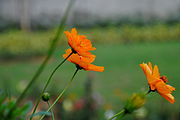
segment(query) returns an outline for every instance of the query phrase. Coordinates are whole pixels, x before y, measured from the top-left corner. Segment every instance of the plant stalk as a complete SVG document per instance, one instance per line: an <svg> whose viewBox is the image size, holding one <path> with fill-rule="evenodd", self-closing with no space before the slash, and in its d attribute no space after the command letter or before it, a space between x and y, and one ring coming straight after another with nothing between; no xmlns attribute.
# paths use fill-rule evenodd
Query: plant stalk
<svg viewBox="0 0 180 120"><path fill-rule="evenodd" d="M52 108L58 101L62 96L65 92L70 86L73 80L79 69L80 68L77 68L73 75L71 79L63 90L56 99L53 103L48 109L47 112L49 112ZM44 114L39 120L42 120L45 116Z"/></svg>
<svg viewBox="0 0 180 120"><path fill-rule="evenodd" d="M55 120L54 114L52 109L50 110L51 112L52 120ZM48 107L50 107L50 105L49 101L47 101Z"/></svg>
<svg viewBox="0 0 180 120"><path fill-rule="evenodd" d="M69 54L57 67L53 70L46 83L37 101L34 109L32 113L32 115L35 113L38 106L40 102L41 98L43 94L47 88L49 84L52 79L53 76L60 66L73 54L73 52ZM32 117L29 119L32 120Z"/></svg>
<svg viewBox="0 0 180 120"><path fill-rule="evenodd" d="M122 110L107 120L112 120L117 117L121 115L123 118L123 115L125 111L124 109Z"/></svg>

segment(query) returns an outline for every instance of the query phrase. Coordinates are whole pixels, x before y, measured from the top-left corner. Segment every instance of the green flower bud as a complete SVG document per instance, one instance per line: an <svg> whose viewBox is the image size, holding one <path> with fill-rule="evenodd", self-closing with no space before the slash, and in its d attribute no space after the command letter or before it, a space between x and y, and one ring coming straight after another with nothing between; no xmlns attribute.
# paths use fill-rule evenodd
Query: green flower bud
<svg viewBox="0 0 180 120"><path fill-rule="evenodd" d="M42 99L42 100L46 102L49 101L50 97L50 94L46 92L44 94L43 92Z"/></svg>
<svg viewBox="0 0 180 120"><path fill-rule="evenodd" d="M127 102L124 109L125 109L125 113L131 113L136 110L143 106L145 103L145 94L139 93L135 93L137 94L133 94L129 100Z"/></svg>

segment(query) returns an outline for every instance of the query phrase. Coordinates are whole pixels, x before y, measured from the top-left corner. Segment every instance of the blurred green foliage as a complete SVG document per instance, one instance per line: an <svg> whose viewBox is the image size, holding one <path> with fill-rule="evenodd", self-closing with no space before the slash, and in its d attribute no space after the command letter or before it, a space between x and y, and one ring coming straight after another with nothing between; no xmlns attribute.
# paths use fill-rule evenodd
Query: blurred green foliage
<svg viewBox="0 0 180 120"><path fill-rule="evenodd" d="M120 44L112 45L94 45L97 49L95 53L94 53L97 57L94 64L104 66L106 70L102 73L93 73L97 75L94 79L94 90L99 92L109 101L115 104L120 103L120 98L125 98L126 94L135 92L142 88L148 90L147 81L139 65L141 63L150 61L154 64L158 64L161 74L162 75L166 75L169 79L170 84L176 88L177 90L180 89L179 75L180 57L180 42L168 42L157 44L158 43L145 44L141 44L119 45ZM23 61L1 62L0 69L0 87L3 88L8 85L8 87L13 95L18 95L28 83L34 73L34 70L36 70L41 62L38 58L37 60ZM66 85L67 81L71 76L75 70L75 66L71 63L67 61L62 67L55 75L51 84L48 92L52 93L52 96L58 94L59 90L56 89L62 89ZM40 77L40 79L30 92L30 93L34 93L33 95L29 94L29 96L36 96L42 88L44 84L42 81L46 80L50 73L59 62L63 59L62 55L65 51L65 47L59 47L56 51L53 57L52 61L50 61L47 67ZM73 84L68 92L76 92L78 95L83 93L82 89L84 85L84 79L86 79L87 72L82 71L78 73ZM174 105L179 105L180 95L175 90L174 94L177 101ZM162 97L158 95L154 99L158 100ZM165 103L169 104L167 101L162 98ZM151 95L154 96L155 94Z"/></svg>
<svg viewBox="0 0 180 120"><path fill-rule="evenodd" d="M7 120L6 117L6 116L10 110L14 105L15 104L15 100L6 96L7 95L3 95L1 92L0 94L0 119L3 120ZM31 103L27 103L25 104L20 107L16 107L14 111L12 112L10 118L9 116L8 120L18 120L16 119L21 120L25 120L26 116L27 118L27 113L30 112L31 108L32 108L32 104Z"/></svg>
<svg viewBox="0 0 180 120"><path fill-rule="evenodd" d="M126 44L129 43L148 42L163 42L180 40L180 24L171 25L171 26L164 24L155 24L157 25L145 26L126 25L124 25L120 27L116 27L98 28L93 29L89 32L93 33L90 35L94 36L92 38L95 42L102 43L122 43Z"/></svg>
<svg viewBox="0 0 180 120"><path fill-rule="evenodd" d="M138 44L118 45L120 44L112 45L94 45L97 49L94 54L97 55L95 62L96 65L101 65L105 67L105 71L102 73L97 73L91 72L96 75L93 80L93 92L99 96L102 104L110 104L109 110L113 109L115 114L117 112L124 106L123 102L128 98L129 94L140 91L144 91L148 90L147 81L139 65L141 63L150 61L154 64L158 65L160 69L161 75L166 75L169 79L170 84L178 90L173 93L175 97L176 101L174 105L171 104L163 98L156 93L153 93L148 96L148 100L145 106L145 113L144 118L136 118L143 120L179 120L180 93L179 95L178 91L180 88L179 76L180 56L179 57L180 49L180 42L167 42L163 43L148 43ZM13 96L17 96L22 91L29 81L34 73L34 70L37 69L41 61L37 59L34 61L24 61L0 62L0 87L5 89L7 85L10 92ZM62 67L53 78L52 84L50 85L48 90L53 96L57 95L59 91L63 89L71 75L75 69L73 64L66 62ZM28 95L28 98L31 99L38 95L38 93L42 88L44 84L42 81L46 80L50 73L59 62L63 59L61 55L64 53L65 47L61 45L57 50L54 55L52 61L50 62L37 83L29 93L34 93ZM81 70L76 77L71 87L66 94L72 93L77 94L77 97L84 95L84 80L87 79L87 72ZM129 115L123 119L130 120L134 120L136 116ZM97 114L100 115L98 120L104 117L104 110L102 110ZM59 114L61 111L59 105L56 110ZM144 110L140 111L140 115ZM6 84L2 82L7 82Z"/></svg>
<svg viewBox="0 0 180 120"><path fill-rule="evenodd" d="M178 24L169 25L165 24L159 24L143 26L129 25L124 25L117 27L113 26L103 27L96 27L89 29L82 28L78 30L81 32L79 33L87 35L88 38L92 40L96 43L103 44L118 44L116 43L126 44L144 42L158 42L175 41L179 41L180 39L180 23L176 23ZM17 30L12 30L7 32L0 33L0 58L7 58L18 57L31 56L44 55L46 52L50 44L49 44L53 34L55 33L55 29L51 30L45 31L37 31L26 33L28 32L24 32ZM65 43L66 39L64 35L63 39L58 43L59 45Z"/></svg>
<svg viewBox="0 0 180 120"><path fill-rule="evenodd" d="M0 39L0 55L5 57L22 56L40 55L44 54L48 47L49 41L50 40L48 36L50 36L51 33L49 32L44 33L40 32L36 33L29 33L18 31L11 31L3 33L2 32Z"/></svg>
<svg viewBox="0 0 180 120"><path fill-rule="evenodd" d="M95 54L98 56L95 64L105 66L106 70L103 74L97 74L94 89L100 93L106 100L112 104L112 109L118 111L122 106L122 102L127 95L142 88L146 90L147 83L142 72L138 66L139 62L145 62L152 61L160 66L162 73L164 72L169 78L174 87L179 88L179 82L177 81L179 78L178 74L180 55L179 57L180 39L180 23L171 25L163 24L149 25L145 26L129 25L101 27L95 27L90 29L80 28L79 30L80 34L84 34L95 43L98 49ZM55 33L55 29L43 31L24 32L17 30L13 30L0 33L0 58L25 57L44 55L48 49L51 39ZM8 88L10 88L13 95L22 91L26 85L40 62L38 61L28 63L24 62L20 62L10 63L13 65L1 64L0 74L1 73L0 87L3 87L3 82L8 81ZM149 111L148 116L150 120L160 119L165 117L169 119L173 117L178 120L178 110L180 103L178 102L180 98L179 94L175 92L175 97L177 101L175 104L177 106L171 106L168 108L169 103L159 96L155 94L152 95L153 97L149 99L147 106ZM72 70L73 64L68 64L63 69L63 73L57 74L53 81L51 91L53 94L57 94L57 88L63 88L65 82L61 81L68 79L67 77ZM85 77L85 73L81 72L73 86L68 92L75 92L80 96L82 93L83 81ZM64 48L63 44L68 42L64 35L62 40L60 40L58 50L53 58L60 59L62 58L58 57L64 53ZM25 117L26 105L14 110L18 113L12 115L12 120L15 120L19 116L21 117L17 119ZM14 101L8 101L4 99L0 108L0 113L7 113L1 111L8 111L14 103ZM48 77L49 71L53 69L57 61L50 64L40 79L44 80ZM38 91L42 86L41 82L39 82L31 92ZM158 107L153 103L158 103L159 105L165 106L167 111L162 112L161 106L155 110L153 109ZM113 81L109 85L109 81L113 77ZM147 44L135 44L137 43L149 43ZM2 118L5 116L1 114L0 117ZM127 44L125 46L119 44ZM131 84L135 82L139 84ZM160 44L153 44L155 43L162 43ZM112 55L109 57L106 55ZM78 113L78 114L84 112L84 111ZM102 117L104 113L100 116Z"/></svg>

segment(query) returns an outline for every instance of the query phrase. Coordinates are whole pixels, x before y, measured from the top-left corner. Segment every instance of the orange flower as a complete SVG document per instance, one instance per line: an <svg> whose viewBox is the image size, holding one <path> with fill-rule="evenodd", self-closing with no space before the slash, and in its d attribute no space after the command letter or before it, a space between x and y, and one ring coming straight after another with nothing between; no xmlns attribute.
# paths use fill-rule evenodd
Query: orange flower
<svg viewBox="0 0 180 120"><path fill-rule="evenodd" d="M98 66L91 64L95 59L96 56L95 55L91 55L90 53L90 55L85 57L81 56L80 56L77 54L72 54L67 60L75 64L81 69L83 69L89 71L95 71L102 72L104 71L104 67ZM65 58L73 51L71 49L67 49L66 52L67 53L62 56Z"/></svg>
<svg viewBox="0 0 180 120"><path fill-rule="evenodd" d="M174 92L175 88L171 86L166 84L168 82L166 77L164 76L161 77L159 72L158 67L159 66L155 65L154 68L152 68L152 64L150 62L147 64L144 63L140 64L140 66L144 72L145 76L146 75L148 82L148 83L150 87L150 91L156 91L163 97L171 103L174 103L175 101L174 97L171 94L173 90Z"/></svg>
<svg viewBox="0 0 180 120"><path fill-rule="evenodd" d="M68 43L71 48L72 48L73 52L79 54L81 56L85 56L85 57L89 55L90 54L92 53L88 52L94 50L97 48L92 47L91 41L86 38L86 36L82 35L78 35L76 28L72 28L71 32L67 31L63 32L65 33L67 38L68 38Z"/></svg>

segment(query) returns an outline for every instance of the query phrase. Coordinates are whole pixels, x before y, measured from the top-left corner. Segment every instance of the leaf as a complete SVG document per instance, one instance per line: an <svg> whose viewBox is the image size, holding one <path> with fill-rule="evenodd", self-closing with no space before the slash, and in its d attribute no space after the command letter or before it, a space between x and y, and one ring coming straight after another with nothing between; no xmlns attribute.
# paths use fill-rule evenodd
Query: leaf
<svg viewBox="0 0 180 120"><path fill-rule="evenodd" d="M31 111L33 104L32 106L32 102L29 102L25 104L22 108L23 112L26 113L30 112L30 109Z"/></svg>
<svg viewBox="0 0 180 120"><path fill-rule="evenodd" d="M4 100L5 102L6 97L2 95L1 97L0 95L0 105L3 104Z"/></svg>
<svg viewBox="0 0 180 120"><path fill-rule="evenodd" d="M0 95L4 92L2 91L4 90L0 89Z"/></svg>
<svg viewBox="0 0 180 120"><path fill-rule="evenodd" d="M18 107L13 111L12 116L24 116L30 111L32 107L32 103L30 102L27 103L21 107Z"/></svg>
<svg viewBox="0 0 180 120"><path fill-rule="evenodd" d="M45 111L42 111L35 113L28 117L30 117L31 118L35 116L39 116L43 115L50 116L52 114L49 112Z"/></svg>
<svg viewBox="0 0 180 120"><path fill-rule="evenodd" d="M6 96L4 95L2 90L0 88L0 105L3 104L3 103L6 98Z"/></svg>

